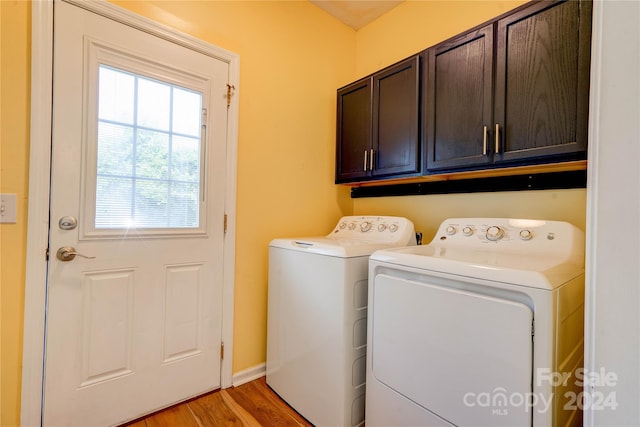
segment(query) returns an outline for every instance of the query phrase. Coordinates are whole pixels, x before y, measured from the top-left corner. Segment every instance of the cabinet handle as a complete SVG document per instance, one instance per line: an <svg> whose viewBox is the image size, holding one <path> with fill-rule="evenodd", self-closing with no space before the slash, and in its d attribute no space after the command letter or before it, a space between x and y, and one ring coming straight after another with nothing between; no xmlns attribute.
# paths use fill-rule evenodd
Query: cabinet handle
<svg viewBox="0 0 640 427"><path fill-rule="evenodd" d="M374 167L374 156L375 152L372 148L370 151L369 164L369 170L373 171Z"/></svg>
<svg viewBox="0 0 640 427"><path fill-rule="evenodd" d="M363 169L366 173L367 169L367 161L368 151L366 150L364 150L364 158Z"/></svg>
<svg viewBox="0 0 640 427"><path fill-rule="evenodd" d="M487 154L487 126L483 126L483 156L486 156Z"/></svg>
<svg viewBox="0 0 640 427"><path fill-rule="evenodd" d="M500 129L499 124L496 124L495 127L495 152L497 155L500 151L499 152L500 144L500 140L499 131Z"/></svg>

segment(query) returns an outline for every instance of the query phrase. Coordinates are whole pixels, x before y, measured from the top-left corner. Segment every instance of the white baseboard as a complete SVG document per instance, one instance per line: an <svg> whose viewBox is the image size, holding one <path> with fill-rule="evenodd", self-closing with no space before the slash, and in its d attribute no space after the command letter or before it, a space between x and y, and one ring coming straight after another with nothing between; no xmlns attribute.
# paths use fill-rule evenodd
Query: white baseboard
<svg viewBox="0 0 640 427"><path fill-rule="evenodd" d="M265 362L255 366L239 372L233 374L232 379L232 386L238 386L262 377L266 375L266 366Z"/></svg>

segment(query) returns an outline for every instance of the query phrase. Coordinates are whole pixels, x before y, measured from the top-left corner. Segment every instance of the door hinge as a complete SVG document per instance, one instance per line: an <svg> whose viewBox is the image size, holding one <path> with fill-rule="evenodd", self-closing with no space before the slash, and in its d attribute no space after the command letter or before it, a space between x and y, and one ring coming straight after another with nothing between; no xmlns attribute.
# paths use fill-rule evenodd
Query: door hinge
<svg viewBox="0 0 640 427"><path fill-rule="evenodd" d="M220 358L221 360L224 359L224 342L221 342L220 351Z"/></svg>
<svg viewBox="0 0 640 427"><path fill-rule="evenodd" d="M535 324L533 320L532 321L531 328L531 332L532 340L534 339L535 335Z"/></svg>
<svg viewBox="0 0 640 427"><path fill-rule="evenodd" d="M227 88L227 107L229 107L231 103L232 89L233 91L235 90L235 86L228 83L226 84Z"/></svg>
<svg viewBox="0 0 640 427"><path fill-rule="evenodd" d="M223 226L223 230L226 235L227 232L227 214L224 214Z"/></svg>

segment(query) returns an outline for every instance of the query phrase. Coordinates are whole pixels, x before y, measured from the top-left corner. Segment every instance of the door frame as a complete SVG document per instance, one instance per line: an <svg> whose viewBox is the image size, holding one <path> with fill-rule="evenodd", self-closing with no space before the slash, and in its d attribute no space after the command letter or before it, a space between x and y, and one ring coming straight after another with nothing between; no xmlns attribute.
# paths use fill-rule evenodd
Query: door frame
<svg viewBox="0 0 640 427"><path fill-rule="evenodd" d="M46 253L48 246L50 221L49 212L51 179L50 174L52 131L53 37L53 11L54 1L64 1L158 37L215 58L227 63L229 67L229 84L236 88L228 111L228 119L225 196L225 212L227 216L227 229L224 240L222 299L222 337L228 357L221 359L221 388L232 386L233 323L234 293L236 205L239 78L239 55L180 32L167 26L135 14L105 1L83 2L79 0L47 0L32 3L31 102L29 181L25 292L21 410L21 425L41 425L44 382L45 326L48 263Z"/></svg>

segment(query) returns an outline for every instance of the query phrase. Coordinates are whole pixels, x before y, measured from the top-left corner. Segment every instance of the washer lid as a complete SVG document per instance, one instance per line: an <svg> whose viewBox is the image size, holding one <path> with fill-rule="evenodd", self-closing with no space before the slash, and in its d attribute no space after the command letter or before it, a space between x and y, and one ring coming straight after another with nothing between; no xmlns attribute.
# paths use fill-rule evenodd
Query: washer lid
<svg viewBox="0 0 640 427"><path fill-rule="evenodd" d="M294 238L290 239L275 239L270 242L270 247L306 252L328 256L347 258L364 256L368 256L377 250L390 248L397 245L387 243L375 242L366 242L358 240L329 238L329 237L320 236L318 237Z"/></svg>
<svg viewBox="0 0 640 427"><path fill-rule="evenodd" d="M393 264L400 266L451 274L467 277L537 288L551 290L584 273L584 265L577 264L574 257L558 257L557 254L526 253L480 250L461 247L446 247L432 243L428 245L411 247L380 250L371 255L370 260Z"/></svg>

